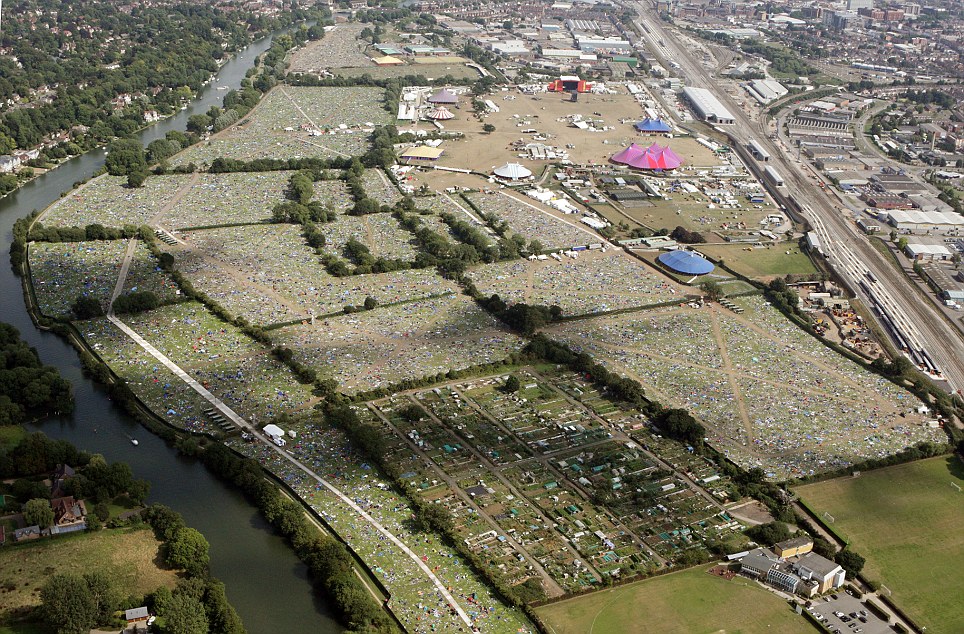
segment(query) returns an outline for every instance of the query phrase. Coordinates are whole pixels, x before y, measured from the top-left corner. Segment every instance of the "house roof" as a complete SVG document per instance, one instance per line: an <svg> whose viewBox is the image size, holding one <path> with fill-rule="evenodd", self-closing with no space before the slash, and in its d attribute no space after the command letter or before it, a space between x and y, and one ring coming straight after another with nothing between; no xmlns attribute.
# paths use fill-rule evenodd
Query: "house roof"
<svg viewBox="0 0 964 634"><path fill-rule="evenodd" d="M51 506L55 513L62 512L67 512L72 510L76 503L75 499L71 496L66 496L51 500Z"/></svg>
<svg viewBox="0 0 964 634"><path fill-rule="evenodd" d="M53 478L67 478L75 476L75 471L69 465L63 464L58 464L52 475L53 475Z"/></svg>
<svg viewBox="0 0 964 634"><path fill-rule="evenodd" d="M801 536L788 539L775 544L773 548L781 550L786 550L812 545L813 541L809 536Z"/></svg>
<svg viewBox="0 0 964 634"><path fill-rule="evenodd" d="M743 557L740 561L742 565L757 571L765 571L770 569L777 562L762 549L755 549Z"/></svg>
<svg viewBox="0 0 964 634"><path fill-rule="evenodd" d="M811 552L791 559L798 567L812 571L817 577L826 578L834 574L841 569L840 565L816 553Z"/></svg>
<svg viewBox="0 0 964 634"><path fill-rule="evenodd" d="M129 621L134 620L141 619L145 619L149 617L148 608L144 606L136 608L125 610L125 619Z"/></svg>

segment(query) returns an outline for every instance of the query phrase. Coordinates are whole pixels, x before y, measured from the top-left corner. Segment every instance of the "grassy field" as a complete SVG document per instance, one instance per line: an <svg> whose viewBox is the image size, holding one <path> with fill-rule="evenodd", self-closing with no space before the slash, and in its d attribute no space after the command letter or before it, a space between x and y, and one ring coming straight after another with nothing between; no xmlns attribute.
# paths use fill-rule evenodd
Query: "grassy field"
<svg viewBox="0 0 964 634"><path fill-rule="evenodd" d="M940 457L865 473L857 478L846 478L800 487L796 492L820 513L829 512L835 519L834 526L848 538L854 549L868 559L864 572L868 578L879 580L892 591L892 599L920 625L936 632L964 632L964 611L960 609L959 589L964 581L964 496L951 483L964 487L964 465L956 458Z"/></svg>
<svg viewBox="0 0 964 634"><path fill-rule="evenodd" d="M19 425L8 425L0 427L0 449L7 451L17 446L27 435L26 429Z"/></svg>
<svg viewBox="0 0 964 634"><path fill-rule="evenodd" d="M750 278L767 278L792 274L809 274L817 272L808 256L800 250L796 244L783 244L771 247L755 248L740 244L726 245L699 245L699 250L716 259L722 258L728 267Z"/></svg>
<svg viewBox="0 0 964 634"><path fill-rule="evenodd" d="M556 634L608 634L612 633L639 634L650 632L692 634L719 632L752 634L757 632L812 633L816 630L801 616L796 615L784 601L741 576L729 581L708 574L705 566L644 581L613 590L600 592L536 609L539 615Z"/></svg>
<svg viewBox="0 0 964 634"><path fill-rule="evenodd" d="M0 554L0 622L7 622L28 608L39 605L39 591L45 581L53 575L62 573L79 574L94 570L101 570L109 575L122 596L145 594L163 585L173 587L177 577L173 571L158 569L157 562L160 543L155 538L152 531L146 528L141 530L118 529L89 534L85 533L17 545L7 545Z"/></svg>

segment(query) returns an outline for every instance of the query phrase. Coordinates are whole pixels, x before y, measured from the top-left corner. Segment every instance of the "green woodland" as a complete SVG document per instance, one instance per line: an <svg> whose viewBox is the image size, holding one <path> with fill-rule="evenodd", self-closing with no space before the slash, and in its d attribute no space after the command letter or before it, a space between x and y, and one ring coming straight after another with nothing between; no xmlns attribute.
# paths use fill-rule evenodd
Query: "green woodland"
<svg viewBox="0 0 964 634"><path fill-rule="evenodd" d="M69 138L45 150L35 166L83 151L117 136L124 136L144 126L143 111L153 109L163 115L172 113L204 85L225 58L258 36L301 20L317 17L310 10L286 9L274 17L264 17L239 7L214 7L204 3L163 1L128 12L119 11L114 3L98 0L71 2L52 0L25 0L5 6L1 45L12 53L0 58L0 154L31 148L62 132L69 132ZM112 100L124 93L136 98L115 108Z"/></svg>

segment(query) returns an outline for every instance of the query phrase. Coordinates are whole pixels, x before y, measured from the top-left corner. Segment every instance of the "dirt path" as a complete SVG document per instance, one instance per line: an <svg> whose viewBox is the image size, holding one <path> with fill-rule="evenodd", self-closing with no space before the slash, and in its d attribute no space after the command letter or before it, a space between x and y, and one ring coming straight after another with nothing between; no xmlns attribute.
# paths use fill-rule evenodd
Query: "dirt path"
<svg viewBox="0 0 964 634"><path fill-rule="evenodd" d="M723 367L735 399L739 416L743 423L747 439L747 446L751 446L755 436L739 382L726 346L726 342L720 328L718 314L715 310L711 312L711 319L713 334L720 351L723 362Z"/></svg>
<svg viewBox="0 0 964 634"><path fill-rule="evenodd" d="M168 203L162 206L147 222L147 224L153 226L160 223L164 215L177 204L200 179L201 173L194 173L187 183L178 190Z"/></svg>
<svg viewBox="0 0 964 634"><path fill-rule="evenodd" d="M472 620L446 586L417 554L400 539L369 514L338 488L319 476L295 457L272 442L246 420L240 416L214 395L192 378L177 365L115 316L110 313L107 318L138 345L161 363L226 417L239 427L253 434L284 460L332 493L344 504L351 508L355 514L369 524L387 539L418 567L457 614L458 618L470 629L473 625Z"/></svg>
<svg viewBox="0 0 964 634"><path fill-rule="evenodd" d="M294 98L290 96L283 85L278 88L282 93L306 120L317 130L321 130L322 126L320 126L312 119L308 116ZM305 140L305 144L317 147L346 158L351 158L351 155L345 153L326 146L320 143Z"/></svg>
<svg viewBox="0 0 964 634"><path fill-rule="evenodd" d="M272 299L291 313L291 318L311 318L308 314L309 309L296 303L292 304L290 300L279 293L273 288L254 282L246 277L243 273L212 256L202 252L189 243L182 243L172 248L184 252L188 252L203 262L211 268L216 270L237 283L237 288L249 289Z"/></svg>

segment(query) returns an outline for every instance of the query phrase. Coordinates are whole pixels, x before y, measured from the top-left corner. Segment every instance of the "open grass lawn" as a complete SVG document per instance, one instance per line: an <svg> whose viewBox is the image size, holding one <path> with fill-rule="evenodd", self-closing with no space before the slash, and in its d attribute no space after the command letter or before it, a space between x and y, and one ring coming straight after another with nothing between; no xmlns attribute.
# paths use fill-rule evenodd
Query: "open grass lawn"
<svg viewBox="0 0 964 634"><path fill-rule="evenodd" d="M727 266L737 272L751 278L768 278L790 274L809 274L817 272L807 255L802 252L796 244L783 244L776 246L757 248L739 244L731 245L699 245L699 250L716 259L722 258Z"/></svg>
<svg viewBox="0 0 964 634"><path fill-rule="evenodd" d="M960 589L964 582L964 496L951 483L964 487L964 465L955 457L939 457L865 473L857 478L846 478L800 487L796 491L817 513L829 512L835 519L834 526L848 538L854 550L868 559L864 571L868 578L879 580L892 591L892 599L920 625L934 632L964 632L964 611L961 607Z"/></svg>
<svg viewBox="0 0 964 634"><path fill-rule="evenodd" d="M700 567L565 601L537 609L538 614L555 634L640 634L652 632L690 634L726 632L733 633L779 632L783 634L805 633L810 634L816 631L803 617L795 614L786 602L741 576L729 581L707 574L708 567Z"/></svg>
<svg viewBox="0 0 964 634"><path fill-rule="evenodd" d="M26 430L20 425L8 425L4 426L0 426L0 449L7 451L17 446L27 434Z"/></svg>
<svg viewBox="0 0 964 634"><path fill-rule="evenodd" d="M157 563L160 542L156 540L151 530L146 528L141 530L118 529L60 537L53 539L47 538L34 542L17 545L7 545L0 552L0 622L7 622L20 611L40 604L40 589L46 580L57 573L81 574L94 570L104 571L112 578L121 596L146 594L163 585L173 587L176 580L175 572L158 568ZM21 631L18 626L11 631Z"/></svg>

